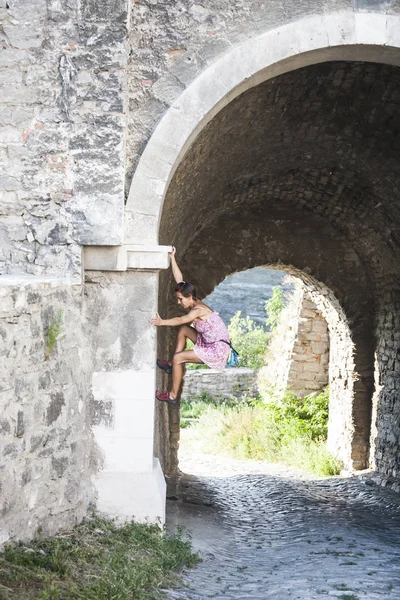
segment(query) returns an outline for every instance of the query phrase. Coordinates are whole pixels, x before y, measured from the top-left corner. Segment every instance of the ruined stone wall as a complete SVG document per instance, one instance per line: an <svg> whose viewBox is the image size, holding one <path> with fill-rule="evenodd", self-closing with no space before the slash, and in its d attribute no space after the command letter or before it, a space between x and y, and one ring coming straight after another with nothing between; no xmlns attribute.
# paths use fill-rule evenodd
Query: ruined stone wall
<svg viewBox="0 0 400 600"><path fill-rule="evenodd" d="M257 392L257 373L251 369L245 368L227 368L222 372L211 369L186 370L181 396L185 400L192 400L199 397L204 391L215 399L221 399L234 398L241 401L245 396L254 396Z"/></svg>
<svg viewBox="0 0 400 600"><path fill-rule="evenodd" d="M85 515L89 504L94 498L90 476L96 467L92 444L89 409L91 366L83 335L83 299L81 286L71 286L56 278L40 282L32 278L5 278L0 281L0 380L1 388L0 443L0 503L1 523L0 544L10 539L30 539L40 530L46 535L74 524ZM47 332L57 319L62 310L62 323L60 335L48 359L45 358L48 347Z"/></svg>
<svg viewBox="0 0 400 600"><path fill-rule="evenodd" d="M288 381L288 388L299 397L322 390L328 385L329 379L329 334L327 324L321 313L305 292L304 293L299 314L298 327L292 355Z"/></svg>
<svg viewBox="0 0 400 600"><path fill-rule="evenodd" d="M299 397L315 392L321 391L328 385L329 377L329 337L327 323L303 286L297 285L289 303L282 312L280 322L274 331L272 339L266 355L266 364L259 372L259 388L264 394L271 390L277 393L283 393L287 390L292 392Z"/></svg>

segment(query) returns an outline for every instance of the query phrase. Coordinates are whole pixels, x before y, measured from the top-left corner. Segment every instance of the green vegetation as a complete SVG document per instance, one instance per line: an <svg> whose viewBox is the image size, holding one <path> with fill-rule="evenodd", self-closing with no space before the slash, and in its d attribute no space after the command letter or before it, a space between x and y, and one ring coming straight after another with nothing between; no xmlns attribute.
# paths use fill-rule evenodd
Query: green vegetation
<svg viewBox="0 0 400 600"><path fill-rule="evenodd" d="M228 327L229 334L231 339L231 343L240 356L236 367L247 367L256 370L262 367L264 362L264 358L271 334L262 326L257 325L250 317L242 318L239 310L232 318Z"/></svg>
<svg viewBox="0 0 400 600"><path fill-rule="evenodd" d="M225 399L221 398L217 400L213 398L209 393L203 392L198 397L193 400L189 400L181 401L180 410L180 414L181 420L180 424L181 428L186 428L192 426L193 422L199 420L212 406L222 414L228 413L231 408L239 406L239 401L234 399L235 398Z"/></svg>
<svg viewBox="0 0 400 600"><path fill-rule="evenodd" d="M272 289L272 296L265 304L265 309L268 316L266 321L266 325L273 329L279 324L280 319L282 311L285 306L284 296L282 288L275 286Z"/></svg>
<svg viewBox="0 0 400 600"><path fill-rule="evenodd" d="M130 522L118 527L115 521L94 517L72 530L47 539L39 539L30 543L8 545L0 555L0 600L29 600L38 598L56 600L123 600L159 598L158 589L172 585L179 580L173 572L184 565L193 566L200 560L192 553L190 543L180 532L174 536L166 536L157 525L141 524Z"/></svg>
<svg viewBox="0 0 400 600"><path fill-rule="evenodd" d="M59 310L56 318L53 323L49 327L45 337L46 346L45 351L45 359L48 360L55 346L59 340L62 333L62 325L63 311Z"/></svg>
<svg viewBox="0 0 400 600"><path fill-rule="evenodd" d="M286 394L282 400L272 396L266 401L257 398L238 403L227 401L220 403L206 396L188 403L182 402L181 408L184 425L188 424L187 418L192 419L189 423L195 439L199 440L205 452L228 454L235 457L280 462L322 476L336 475L340 472L341 464L326 448L329 394L328 388L319 394L312 394L302 399L298 399L292 394Z"/></svg>

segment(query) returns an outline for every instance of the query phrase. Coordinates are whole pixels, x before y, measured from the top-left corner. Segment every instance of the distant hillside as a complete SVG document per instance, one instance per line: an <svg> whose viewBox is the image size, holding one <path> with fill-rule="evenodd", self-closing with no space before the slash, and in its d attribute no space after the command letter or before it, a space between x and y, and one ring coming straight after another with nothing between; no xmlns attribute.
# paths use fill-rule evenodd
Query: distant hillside
<svg viewBox="0 0 400 600"><path fill-rule="evenodd" d="M272 288L279 285L286 293L293 288L293 284L289 281L285 281L288 277L286 272L259 267L228 276L205 300L215 311L219 313L224 321L228 324L231 318L238 310L242 310L242 316L248 316L260 325L265 325L266 313L264 307L266 301L272 297Z"/></svg>

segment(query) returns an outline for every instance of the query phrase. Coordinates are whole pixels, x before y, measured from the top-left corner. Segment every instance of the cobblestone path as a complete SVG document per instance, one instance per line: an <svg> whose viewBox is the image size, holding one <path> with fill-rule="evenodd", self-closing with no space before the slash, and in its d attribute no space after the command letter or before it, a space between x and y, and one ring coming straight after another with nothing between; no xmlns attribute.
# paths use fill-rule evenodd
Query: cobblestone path
<svg viewBox="0 0 400 600"><path fill-rule="evenodd" d="M166 592L169 599L263 600L270 598L277 600L295 599L308 600L335 597L347 600L384 598L400 600L400 496L389 490L378 487L365 477L315 479L275 465L268 465L254 461L239 461L192 453L181 458L181 470L192 475L183 475L169 481L168 528L173 531L179 523L192 532L194 546L201 554L203 561L195 568L184 574L184 587Z"/></svg>

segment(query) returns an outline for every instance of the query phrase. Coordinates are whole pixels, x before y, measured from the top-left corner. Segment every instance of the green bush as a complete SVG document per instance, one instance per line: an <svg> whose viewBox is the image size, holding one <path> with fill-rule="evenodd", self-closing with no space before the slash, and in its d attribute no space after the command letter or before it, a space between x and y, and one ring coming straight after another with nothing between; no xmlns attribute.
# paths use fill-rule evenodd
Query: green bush
<svg viewBox="0 0 400 600"><path fill-rule="evenodd" d="M275 286L272 289L272 296L265 304L265 308L267 315L266 325L273 329L278 325L280 320L282 311L285 306L284 296L282 288Z"/></svg>
<svg viewBox="0 0 400 600"><path fill-rule="evenodd" d="M270 338L271 333L264 327L256 324L249 316L242 318L242 312L238 311L231 319L228 328L229 333L232 345L239 354L239 360L236 366L250 368L256 370L261 368L264 362L264 357ZM272 288L272 297L265 304L265 309L267 314L266 325L271 331L277 326L283 309L285 305L283 292L280 287L276 286ZM187 368L192 370L208 368L203 364L187 363ZM193 349L194 344L188 339L186 349Z"/></svg>
<svg viewBox="0 0 400 600"><path fill-rule="evenodd" d="M242 318L239 310L232 318L228 327L229 334L231 339L231 343L239 355L238 367L247 367L256 370L262 367L264 361L264 357L268 344L270 335L265 328L256 324L250 317Z"/></svg>
<svg viewBox="0 0 400 600"><path fill-rule="evenodd" d="M197 422L192 425L198 438L202 440L204 449L208 452L228 454L238 458L245 458L284 463L318 475L334 475L340 472L341 464L326 449L329 390L325 389L321 394L314 394L298 400L293 394L287 394L280 400L272 397L265 403L260 398L248 399L247 402L234 405L227 403L219 407L215 402L191 403L192 414L196 414Z"/></svg>

